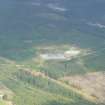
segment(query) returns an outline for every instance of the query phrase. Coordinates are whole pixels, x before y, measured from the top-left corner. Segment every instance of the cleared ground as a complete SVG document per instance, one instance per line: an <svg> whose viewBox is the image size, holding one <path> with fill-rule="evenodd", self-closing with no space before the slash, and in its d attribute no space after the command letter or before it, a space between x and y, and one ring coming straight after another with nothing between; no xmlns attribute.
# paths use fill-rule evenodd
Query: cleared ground
<svg viewBox="0 0 105 105"><path fill-rule="evenodd" d="M91 73L88 73L84 75L69 76L67 77L61 78L62 81L64 81L73 87L79 89L77 90L81 90L83 93L87 93L87 94L92 96L97 99L97 102L102 103L104 103L105 105L105 72L95 72Z"/></svg>

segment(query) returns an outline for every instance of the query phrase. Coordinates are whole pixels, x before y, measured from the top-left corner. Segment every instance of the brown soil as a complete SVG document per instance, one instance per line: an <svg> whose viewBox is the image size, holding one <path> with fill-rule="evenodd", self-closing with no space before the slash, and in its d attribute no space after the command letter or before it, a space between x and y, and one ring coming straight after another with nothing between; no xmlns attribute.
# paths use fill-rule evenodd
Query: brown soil
<svg viewBox="0 0 105 105"><path fill-rule="evenodd" d="M83 75L79 75L66 77L59 79L66 82L71 86L74 88L75 88L82 91L83 92L87 93L87 94L92 96L93 97L97 99L97 102L104 103L105 103L105 72L93 72L95 73L90 73Z"/></svg>

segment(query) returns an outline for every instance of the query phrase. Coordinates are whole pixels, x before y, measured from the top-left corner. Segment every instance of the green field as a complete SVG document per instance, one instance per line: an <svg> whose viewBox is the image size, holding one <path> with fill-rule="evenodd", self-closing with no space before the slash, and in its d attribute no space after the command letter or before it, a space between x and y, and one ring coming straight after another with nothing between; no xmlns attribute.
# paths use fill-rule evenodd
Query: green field
<svg viewBox="0 0 105 105"><path fill-rule="evenodd" d="M80 103L80 105L85 105L83 104L90 105L95 105L95 103L90 102L74 91L71 90L67 88L62 86L63 85L57 84L57 83L47 79L47 78L45 79L41 77L34 77L30 75L25 74L24 71L20 71L22 73L20 73L19 74L19 70L16 68L15 63L11 63L11 61L8 61L8 62L2 59L0 63L0 72L1 70L0 77L0 81L14 93L14 96L12 100L11 101L17 105L44 105L48 104L53 105L77 105L75 104ZM5 68L4 66L3 64L5 64ZM0 105L2 105L1 103Z"/></svg>

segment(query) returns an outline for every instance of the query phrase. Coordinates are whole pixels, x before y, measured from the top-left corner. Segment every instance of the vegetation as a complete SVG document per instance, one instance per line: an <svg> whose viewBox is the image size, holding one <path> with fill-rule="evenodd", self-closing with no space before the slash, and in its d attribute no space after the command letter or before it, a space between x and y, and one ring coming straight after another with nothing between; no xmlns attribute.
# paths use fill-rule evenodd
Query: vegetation
<svg viewBox="0 0 105 105"><path fill-rule="evenodd" d="M104 0L86 0L88 1L80 0L75 2L74 0L41 0L1 0L0 3L0 81L5 87L13 92L13 96L10 101L16 105L78 105L96 105L96 103L89 99L84 97L80 94L74 89L68 88L66 87L70 87L63 82L59 84L59 79L63 77L78 74L84 74L89 72L98 71L105 71L105 28L101 28L93 26L90 26L87 24L88 22L104 24L104 12L105 4ZM48 51L53 51L50 49L63 50L68 50L72 45L81 49L90 50L91 54L84 56L68 61L45 61L39 58L39 54L43 50L39 48L45 48L49 47ZM56 9L49 8L49 4L54 4L63 8L64 7L65 12L59 11L54 10ZM0 105L6 105L6 102L4 100L0 100ZM41 73L45 76L40 75L38 76L32 74L33 72L37 73ZM28 70L28 72L25 71Z"/></svg>
<svg viewBox="0 0 105 105"><path fill-rule="evenodd" d="M5 101L0 101L0 105L7 105Z"/></svg>
<svg viewBox="0 0 105 105"><path fill-rule="evenodd" d="M19 105L38 105L44 105L48 104L54 105L58 104L63 105L73 105L71 104L75 105L79 102L81 105L84 104L91 105L95 105L94 103L87 101L89 100L82 99L84 98L80 95L76 93L71 90L69 90L66 88L61 86L55 82L52 81L46 78L45 79L41 77L35 77L29 74L28 74L23 70L24 71L18 69L15 64L16 63L11 63L11 61L8 61L8 62L2 59L0 64L2 65L2 63L7 65L3 66L0 66L0 81L7 87L12 91L13 91L14 95L13 99L11 101L16 104Z"/></svg>

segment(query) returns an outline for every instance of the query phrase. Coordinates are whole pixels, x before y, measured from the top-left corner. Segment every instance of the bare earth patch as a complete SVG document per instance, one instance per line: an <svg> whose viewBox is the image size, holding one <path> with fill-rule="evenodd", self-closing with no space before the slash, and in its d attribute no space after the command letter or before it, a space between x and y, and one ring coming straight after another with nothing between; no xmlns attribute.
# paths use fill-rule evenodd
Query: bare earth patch
<svg viewBox="0 0 105 105"><path fill-rule="evenodd" d="M8 101L12 100L12 99L14 95L14 93L4 85L1 83L0 84L0 99L3 100L7 101L8 99Z"/></svg>
<svg viewBox="0 0 105 105"><path fill-rule="evenodd" d="M95 98L96 98L97 102L102 103L104 103L105 105L105 72L93 72L95 73L90 73L83 75L78 75L65 77L60 79L61 81L65 81L66 82L71 86L74 88L75 88L82 91L83 92Z"/></svg>

